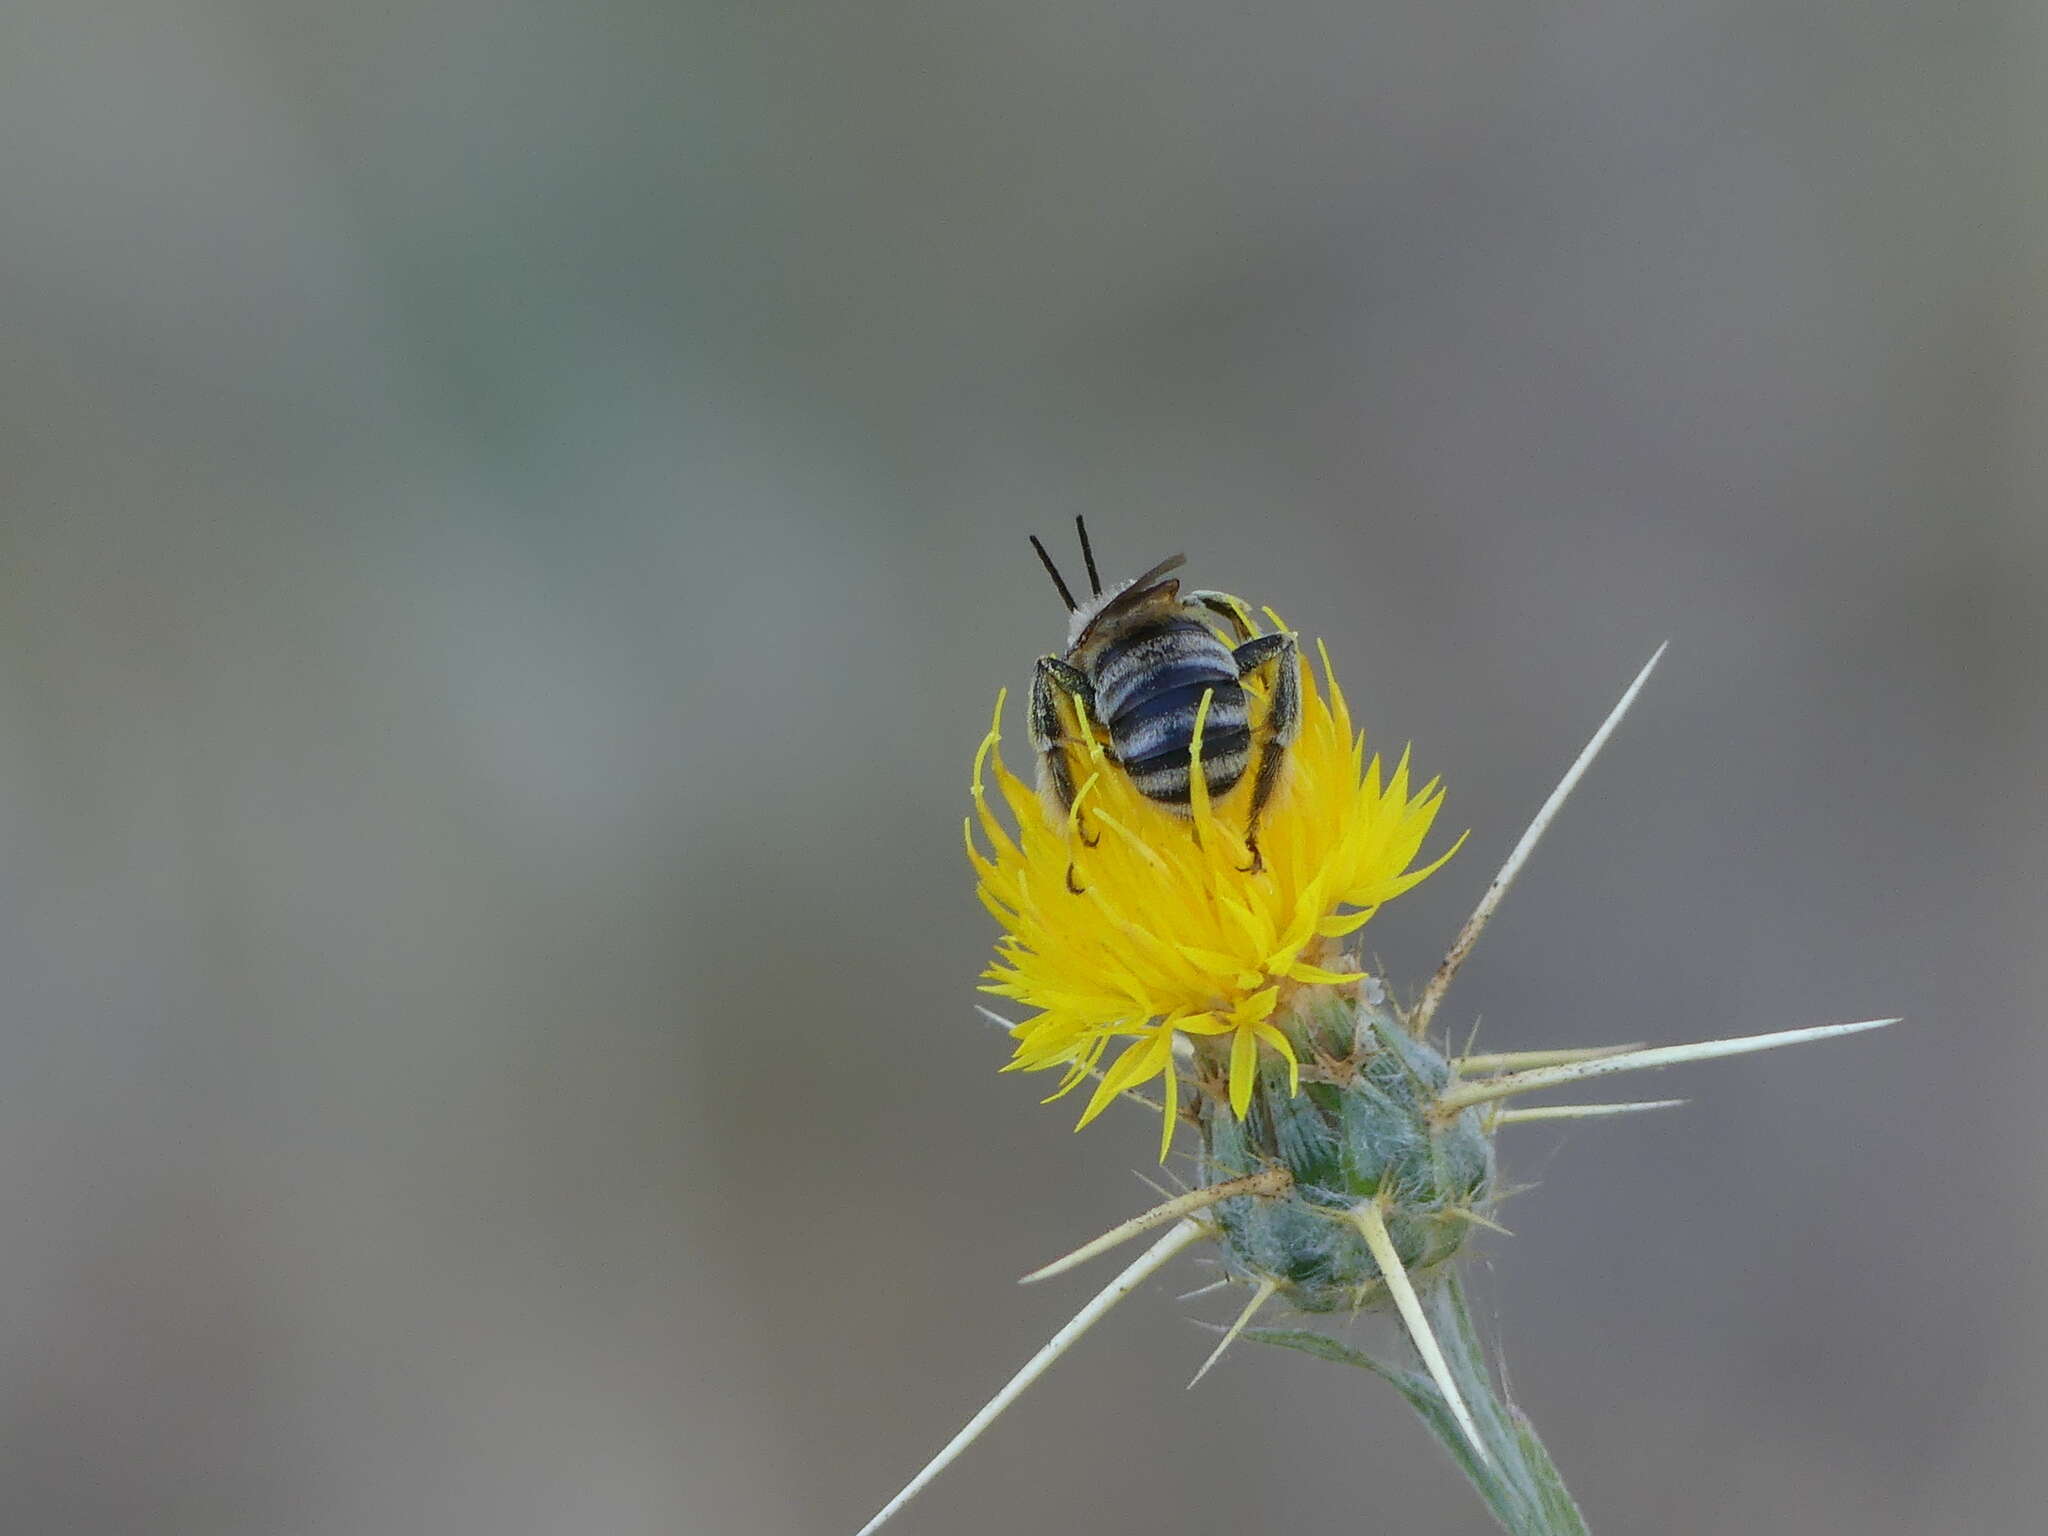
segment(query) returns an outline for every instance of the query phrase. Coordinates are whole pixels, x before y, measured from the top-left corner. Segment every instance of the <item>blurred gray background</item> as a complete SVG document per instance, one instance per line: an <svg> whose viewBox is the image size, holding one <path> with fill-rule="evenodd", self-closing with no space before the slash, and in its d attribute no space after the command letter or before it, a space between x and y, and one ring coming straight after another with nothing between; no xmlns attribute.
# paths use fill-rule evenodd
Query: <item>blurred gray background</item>
<svg viewBox="0 0 2048 1536"><path fill-rule="evenodd" d="M1020 686L1062 619L1023 539L1087 514L1118 574L1185 548L1193 578L1275 604L1330 648L1374 738L1444 775L1468 851L1366 931L1396 983L1418 982L1553 778L1659 640L1672 656L1528 874L1443 1016L1495 1047L1752 1031L1904 1012L1906 1029L1644 1081L1695 1103L1659 1118L1508 1132L1515 1239L1487 1238L1486 1318L1597 1532L2035 1532L2048 1490L2048 1130L2042 1123L2048 340L2048 21L2033 3L930 4L29 3L0 21L0 1529L25 1532L850 1533L1093 1288L1088 1275L1020 1293L1012 1277L1144 1204L1153 1128L1133 1114L1075 1137L969 1010L992 935L958 850L968 762L998 685ZM1117 1314L901 1521L916 1532L1483 1531L1481 1508L1390 1392L1305 1358L1243 1350L1186 1394L1224 1297L1176 1306L1187 1266Z"/></svg>

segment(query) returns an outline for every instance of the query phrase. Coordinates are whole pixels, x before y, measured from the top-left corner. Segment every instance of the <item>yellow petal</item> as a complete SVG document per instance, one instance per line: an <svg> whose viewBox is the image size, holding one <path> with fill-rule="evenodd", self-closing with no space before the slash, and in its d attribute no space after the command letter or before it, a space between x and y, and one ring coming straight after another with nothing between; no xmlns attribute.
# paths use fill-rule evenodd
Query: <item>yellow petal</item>
<svg viewBox="0 0 2048 1536"><path fill-rule="evenodd" d="M1275 1027L1265 1024L1252 1025L1252 1031L1257 1037L1273 1047L1288 1062L1290 1074L1290 1097L1300 1092L1299 1063L1290 1041Z"/></svg>
<svg viewBox="0 0 2048 1536"><path fill-rule="evenodd" d="M1359 981L1364 973L1359 971L1340 972L1298 961L1287 968L1286 974L1292 979L1305 982L1328 985L1345 985Z"/></svg>
<svg viewBox="0 0 2048 1536"><path fill-rule="evenodd" d="M1168 1035L1163 1061L1163 1088L1162 1095L1164 1108L1159 1157L1161 1164L1165 1162L1170 1151L1173 1135L1178 1122L1178 1078Z"/></svg>
<svg viewBox="0 0 2048 1536"><path fill-rule="evenodd" d="M1246 1022L1263 1021L1271 1016L1277 1005L1279 991L1278 987L1270 987L1244 1000L1233 1012L1234 1019Z"/></svg>
<svg viewBox="0 0 2048 1536"><path fill-rule="evenodd" d="M1229 1067L1229 1093L1233 1114L1242 1121L1248 1108L1256 1077L1257 1041L1251 1028L1240 1028L1233 1038Z"/></svg>

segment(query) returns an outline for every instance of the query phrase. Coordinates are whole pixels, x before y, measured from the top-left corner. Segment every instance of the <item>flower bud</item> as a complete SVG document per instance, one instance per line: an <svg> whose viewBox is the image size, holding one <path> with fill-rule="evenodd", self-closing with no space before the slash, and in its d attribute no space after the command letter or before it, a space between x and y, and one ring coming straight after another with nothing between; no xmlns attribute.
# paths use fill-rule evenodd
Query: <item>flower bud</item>
<svg viewBox="0 0 2048 1536"><path fill-rule="evenodd" d="M1200 1184L1214 1184L1278 1165L1292 1174L1292 1186L1280 1196L1230 1198L1214 1208L1230 1270L1245 1281L1276 1284L1282 1297L1304 1312L1352 1309L1385 1297L1381 1273L1351 1212L1363 1204L1376 1203L1404 1267L1418 1280L1457 1253L1495 1190L1495 1150L1481 1108L1444 1115L1436 1103L1453 1076L1449 1062L1431 1046L1412 1037L1375 985L1354 1002L1327 988L1306 989L1289 1022L1306 1043L1300 1093L1290 1096L1285 1071L1264 1072L1241 1121L1211 1095L1196 1100L1203 1145ZM1340 1056L1316 1048L1341 1039L1346 1044Z"/></svg>

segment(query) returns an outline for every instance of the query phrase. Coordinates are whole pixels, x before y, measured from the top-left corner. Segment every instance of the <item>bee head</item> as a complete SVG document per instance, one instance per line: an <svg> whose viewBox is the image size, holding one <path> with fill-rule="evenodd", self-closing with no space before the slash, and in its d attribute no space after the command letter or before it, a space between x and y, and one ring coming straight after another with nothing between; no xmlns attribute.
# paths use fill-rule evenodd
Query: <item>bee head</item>
<svg viewBox="0 0 2048 1536"><path fill-rule="evenodd" d="M1029 539L1070 615L1068 649L1070 653L1084 642L1096 626L1132 610L1157 597L1170 601L1178 596L1179 581L1160 579L1183 564L1186 557L1180 553L1167 558L1137 577L1105 593L1101 584L1084 518L1077 515L1076 523L1091 588L1090 601L1077 604L1061 573L1036 535Z"/></svg>

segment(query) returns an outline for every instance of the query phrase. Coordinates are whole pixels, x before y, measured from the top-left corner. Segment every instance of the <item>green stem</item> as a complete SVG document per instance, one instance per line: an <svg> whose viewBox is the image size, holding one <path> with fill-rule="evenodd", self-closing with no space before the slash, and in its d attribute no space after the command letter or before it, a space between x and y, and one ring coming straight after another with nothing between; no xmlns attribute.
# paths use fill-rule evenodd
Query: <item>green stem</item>
<svg viewBox="0 0 2048 1536"><path fill-rule="evenodd" d="M1589 1536L1585 1522L1555 1466L1526 1417L1497 1391L1455 1270L1430 1289L1423 1301L1446 1361L1492 1462L1477 1454L1440 1390L1425 1374L1394 1367L1321 1334L1306 1330L1255 1330L1243 1337L1305 1352L1372 1371L1393 1385L1416 1411L1479 1492L1502 1527L1515 1536Z"/></svg>

